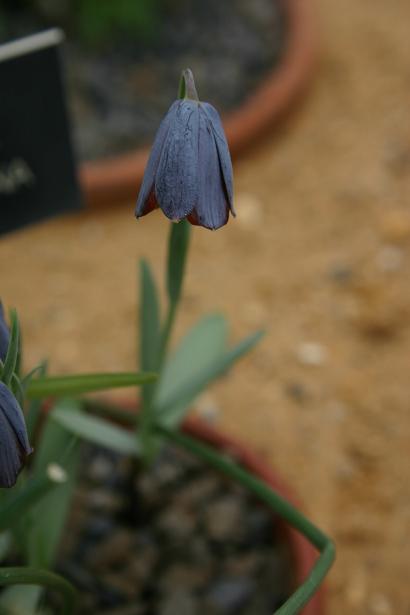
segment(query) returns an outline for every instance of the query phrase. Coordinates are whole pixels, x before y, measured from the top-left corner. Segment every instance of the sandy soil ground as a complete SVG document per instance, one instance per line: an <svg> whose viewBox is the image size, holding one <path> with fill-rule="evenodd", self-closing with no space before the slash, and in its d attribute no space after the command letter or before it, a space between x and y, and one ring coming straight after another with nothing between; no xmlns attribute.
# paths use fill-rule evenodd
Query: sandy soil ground
<svg viewBox="0 0 410 615"><path fill-rule="evenodd" d="M177 336L207 310L221 310L231 319L234 340L262 326L268 330L264 341L198 404L201 409L217 408L221 425L265 454L294 486L311 518L337 540L338 560L329 578L328 612L332 615L409 615L410 609L408 574L410 559L409 420L410 290L410 133L409 110L410 84L409 0L344 0L321 0L316 3L322 32L322 58L317 77L304 106L279 135L271 136L236 167L237 220L215 234L195 229L182 312L177 327ZM24 324L27 364L49 355L53 372L130 369L135 361L136 260L143 255L150 259L158 276L162 275L167 225L159 212L136 223L131 204L104 212L62 218L7 237L0 242L1 294L6 304L18 307Z"/></svg>

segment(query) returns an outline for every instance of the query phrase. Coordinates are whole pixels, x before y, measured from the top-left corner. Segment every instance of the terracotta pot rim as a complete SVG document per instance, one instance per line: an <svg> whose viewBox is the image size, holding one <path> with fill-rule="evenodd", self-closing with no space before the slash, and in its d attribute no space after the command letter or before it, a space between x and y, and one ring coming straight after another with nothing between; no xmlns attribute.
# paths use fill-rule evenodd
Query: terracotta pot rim
<svg viewBox="0 0 410 615"><path fill-rule="evenodd" d="M231 455L236 460L246 469L262 480L288 501L300 509L300 504L292 491L272 467L259 455L246 445L236 439L226 435L199 418L187 418L183 424L183 431L189 435ZM318 557L317 552L305 537L279 517L281 524L281 529L289 545L295 571L295 576L297 585L301 584L310 573ZM299 615L324 615L324 589L322 585L317 592L302 610Z"/></svg>
<svg viewBox="0 0 410 615"><path fill-rule="evenodd" d="M224 124L232 156L234 159L277 123L288 112L304 91L313 72L314 62L316 54L316 42L312 4L310 0L280 0L285 12L288 29L288 33L282 58L278 65L271 71L256 90L239 107L224 118ZM135 198L142 179L150 149L144 147L113 158L87 162L80 165L79 176L86 204L93 207L108 205Z"/></svg>

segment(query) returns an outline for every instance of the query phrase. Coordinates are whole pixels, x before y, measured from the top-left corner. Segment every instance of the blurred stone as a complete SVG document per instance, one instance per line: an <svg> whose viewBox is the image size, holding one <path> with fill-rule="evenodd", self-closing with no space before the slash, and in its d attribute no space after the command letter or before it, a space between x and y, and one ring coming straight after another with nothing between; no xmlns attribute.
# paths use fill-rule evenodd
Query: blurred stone
<svg viewBox="0 0 410 615"><path fill-rule="evenodd" d="M181 505L189 509L194 509L205 502L209 502L211 498L217 494L220 489L220 482L217 477L205 475L190 483L179 488L178 493L178 498L181 503Z"/></svg>
<svg viewBox="0 0 410 615"><path fill-rule="evenodd" d="M370 602L370 611L372 615L393 615L394 611L392 606L390 602L385 595L381 594L376 594L371 597Z"/></svg>
<svg viewBox="0 0 410 615"><path fill-rule="evenodd" d="M210 503L205 513L204 520L207 530L211 539L223 542L230 540L236 542L242 537L245 521L244 516L244 512L241 505L241 501L236 496L230 495L224 495Z"/></svg>
<svg viewBox="0 0 410 615"><path fill-rule="evenodd" d="M121 570L117 571L103 570L99 576L99 580L103 582L108 587L116 591L128 600L133 600L138 597L141 591L141 586L137 579L131 575L127 574L127 570Z"/></svg>
<svg viewBox="0 0 410 615"><path fill-rule="evenodd" d="M229 615L234 613L246 605L252 596L254 589L254 584L249 578L234 578L219 581L214 583L207 594L205 602L210 607L216 609L216 613L223 615Z"/></svg>
<svg viewBox="0 0 410 615"><path fill-rule="evenodd" d="M220 413L220 409L217 404L213 396L208 393L202 393L197 399L195 403L195 414L206 422L210 424L215 424L219 417Z"/></svg>
<svg viewBox="0 0 410 615"><path fill-rule="evenodd" d="M186 508L181 506L175 507L166 509L161 513L157 520L157 527L171 542L187 540L191 536L195 529L196 525L196 519L194 514Z"/></svg>
<svg viewBox="0 0 410 615"><path fill-rule="evenodd" d="M247 228L255 228L259 227L263 219L263 209L261 201L254 195L249 193L240 193L235 196L235 208L237 212L237 216L238 224Z"/></svg>
<svg viewBox="0 0 410 615"><path fill-rule="evenodd" d="M329 268L328 274L329 278L333 281L341 285L346 285L352 280L353 276L353 269L346 264L342 263L336 263Z"/></svg>
<svg viewBox="0 0 410 615"><path fill-rule="evenodd" d="M116 607L113 609L104 609L104 615L146 615L147 612L145 606L134 601L132 602L134 603L123 606ZM91 611L86 611L89 612Z"/></svg>
<svg viewBox="0 0 410 615"><path fill-rule="evenodd" d="M389 243L404 243L410 241L410 212L406 210L397 209L385 213L380 221L380 229L382 237Z"/></svg>
<svg viewBox="0 0 410 615"><path fill-rule="evenodd" d="M309 396L306 388L303 384L296 382L291 382L286 384L285 389L288 396L295 401L299 403L302 403L307 400Z"/></svg>
<svg viewBox="0 0 410 615"><path fill-rule="evenodd" d="M122 496L104 488L97 488L93 489L90 489L88 495L88 507L96 511L109 513L112 514L119 511L123 504L123 500Z"/></svg>
<svg viewBox="0 0 410 615"><path fill-rule="evenodd" d="M262 568L265 561L264 554L256 550L254 552L244 553L236 553L227 559L226 564L226 570L228 575L234 577L255 577Z"/></svg>
<svg viewBox="0 0 410 615"><path fill-rule="evenodd" d="M159 580L159 586L162 591L168 592L175 589L192 591L204 586L209 581L212 570L210 566L199 565L195 566L190 563L175 562L165 571Z"/></svg>
<svg viewBox="0 0 410 615"><path fill-rule="evenodd" d="M357 308L356 313L352 314L352 321L361 333L371 338L383 340L391 338L397 331L407 320L409 316L409 309L408 305L404 303L402 298L398 291L394 286L370 281L361 283L354 290L357 301Z"/></svg>
<svg viewBox="0 0 410 615"><path fill-rule="evenodd" d="M314 342L305 342L300 344L296 350L296 355L300 363L304 365L315 366L320 366L326 362L327 356L327 349L321 344Z"/></svg>
<svg viewBox="0 0 410 615"><path fill-rule="evenodd" d="M403 142L395 142L391 143L386 147L384 159L387 167L395 176L400 177L406 174L410 169L410 148L407 141Z"/></svg>
<svg viewBox="0 0 410 615"><path fill-rule="evenodd" d="M94 546L87 558L88 564L96 571L101 571L107 568L116 567L120 567L125 568L128 564L129 556L131 551L130 547L133 543L133 533L129 530L125 528L117 528L107 538L100 543Z"/></svg>
<svg viewBox="0 0 410 615"><path fill-rule="evenodd" d="M394 272L400 269L403 262L404 255L403 250L395 246L387 245L381 249L377 255L377 262L380 269L384 272Z"/></svg>
<svg viewBox="0 0 410 615"><path fill-rule="evenodd" d="M97 455L92 459L87 468L87 475L92 481L99 482L105 481L112 474L114 469L114 465L108 457L104 455Z"/></svg>
<svg viewBox="0 0 410 615"><path fill-rule="evenodd" d="M187 591L179 590L165 595L158 609L158 615L200 615L198 608L199 607L198 602L194 595Z"/></svg>
<svg viewBox="0 0 410 615"><path fill-rule="evenodd" d="M361 607L365 600L367 593L367 583L366 578L362 570L357 570L351 577L351 579L347 586L346 595L347 601L351 607Z"/></svg>

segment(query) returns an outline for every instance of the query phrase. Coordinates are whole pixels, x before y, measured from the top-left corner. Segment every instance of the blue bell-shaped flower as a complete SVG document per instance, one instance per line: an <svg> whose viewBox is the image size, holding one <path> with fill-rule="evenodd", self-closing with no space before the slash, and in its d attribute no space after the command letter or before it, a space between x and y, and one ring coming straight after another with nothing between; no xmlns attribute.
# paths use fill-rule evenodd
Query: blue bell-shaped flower
<svg viewBox="0 0 410 615"><path fill-rule="evenodd" d="M176 222L186 218L193 224L202 226L209 229L217 229L227 223L230 211L234 216L233 196L232 164L226 139L218 112L209 104L198 100L191 71L187 69L183 74L186 96L173 103L159 127L145 172L136 207L136 218L141 217L159 206L169 219Z"/></svg>

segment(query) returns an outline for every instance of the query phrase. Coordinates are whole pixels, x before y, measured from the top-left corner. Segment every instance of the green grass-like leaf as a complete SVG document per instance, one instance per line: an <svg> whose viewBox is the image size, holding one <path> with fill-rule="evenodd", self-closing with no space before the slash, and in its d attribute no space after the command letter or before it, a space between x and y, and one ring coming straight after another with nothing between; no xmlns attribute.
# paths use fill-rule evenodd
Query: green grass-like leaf
<svg viewBox="0 0 410 615"><path fill-rule="evenodd" d="M167 396L161 396L155 405L156 417L156 421L161 424L172 427L178 425L182 420L189 409L194 399L214 380L220 377L241 357L251 350L261 338L265 332L259 331L246 338L236 346L230 350L226 351L214 360L202 366L200 370L196 373L191 375L190 379L183 382Z"/></svg>
<svg viewBox="0 0 410 615"><path fill-rule="evenodd" d="M20 328L16 311L13 308L10 312L10 320L11 324L10 329L10 336L8 348L4 363L2 370L1 378L4 383L9 386L16 368L19 351Z"/></svg>
<svg viewBox="0 0 410 615"><path fill-rule="evenodd" d="M137 456L139 453L139 446L135 434L128 430L116 426L103 419L93 416L88 415L77 407L71 408L69 405L65 407L58 407L53 413L53 419L61 426L76 436L94 444L100 445L123 454Z"/></svg>
<svg viewBox="0 0 410 615"><path fill-rule="evenodd" d="M155 373L125 373L103 373L48 377L38 378L31 380L27 387L26 396L31 399L36 399L50 396L54 397L73 396L108 389L134 386L138 386L155 381L157 377Z"/></svg>

